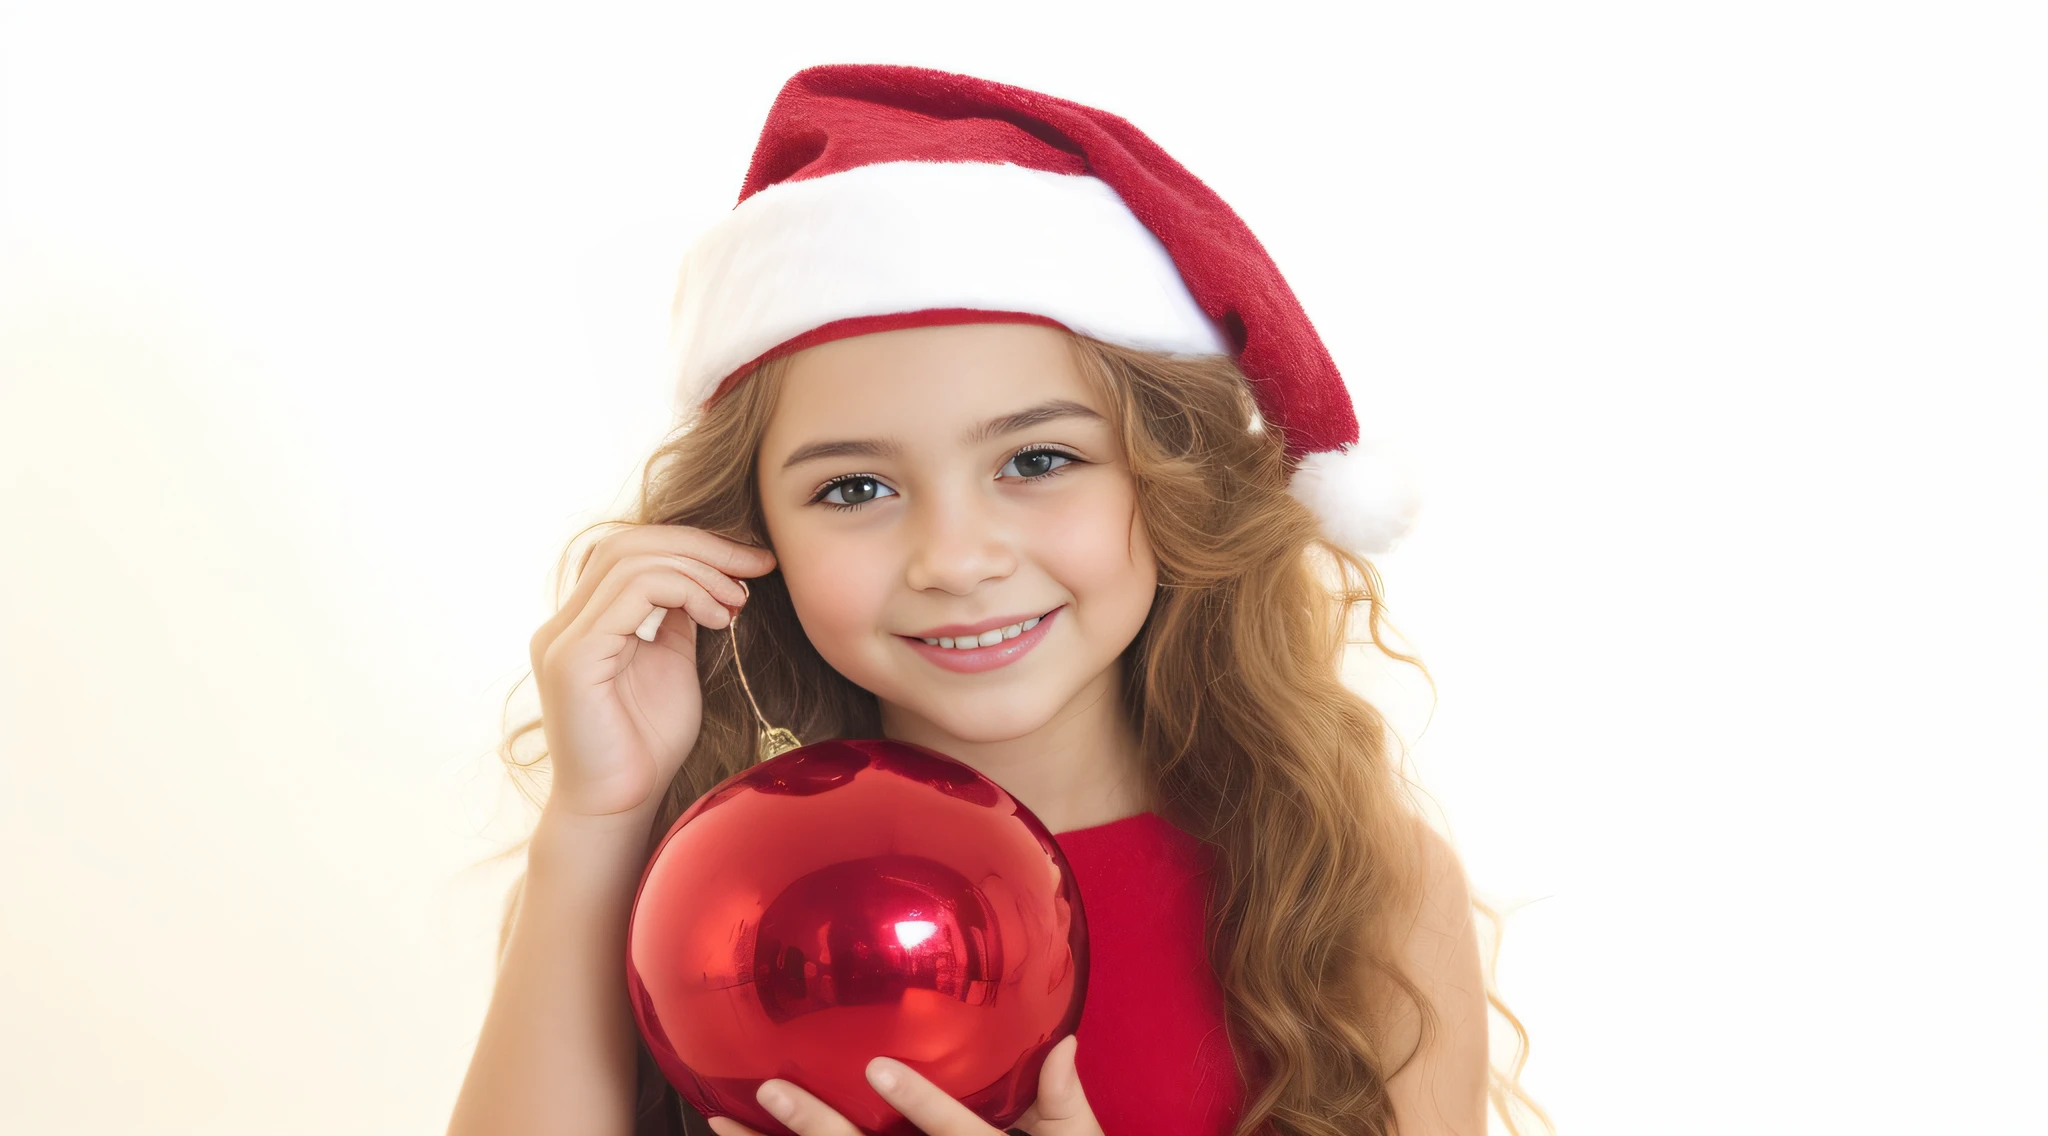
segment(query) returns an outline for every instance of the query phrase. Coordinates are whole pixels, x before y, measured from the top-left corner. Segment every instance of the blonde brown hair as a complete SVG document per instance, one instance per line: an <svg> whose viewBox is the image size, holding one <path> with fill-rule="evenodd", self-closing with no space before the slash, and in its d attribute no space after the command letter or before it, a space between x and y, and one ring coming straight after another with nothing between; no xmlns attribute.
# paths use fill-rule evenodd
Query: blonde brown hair
<svg viewBox="0 0 2048 1136"><path fill-rule="evenodd" d="M1362 603L1370 642L1387 656L1427 670L1386 643L1381 580L1371 562L1324 539L1315 516L1289 493L1281 437L1263 428L1248 381L1228 357L1151 354L1070 335L1076 362L1110 408L1157 560L1160 585L1148 618L1124 655L1124 695L1159 812L1215 852L1207 921L1207 953L1226 998L1228 1036L1249 1092L1235 1136L1344 1136L1395 1131L1386 1083L1442 1026L1401 959L1404 934L1422 900L1421 822L1380 712L1340 680L1340 664ZM837 673L809 646L778 571L750 581L752 597L733 634L699 635L704 708L700 738L668 789L647 840L650 855L675 819L706 790L755 762L756 724L733 665L734 640L763 713L804 740L882 736L876 699ZM691 417L642 467L638 505L624 524L688 524L741 542L767 544L753 461L777 402L788 358L769 361L729 394ZM1490 1071L1490 1098L1516 1136L1516 1103L1550 1125L1517 1084L1528 1035L1495 991L1489 965L1485 995L1518 1035L1514 1069ZM640 1133L667 1131L660 1118L686 1114L688 1133L710 1130L678 1097L640 1046ZM544 796L545 754L518 757L520 743L541 733L538 717L510 732L499 753L535 805ZM1411 1020L1419 1036L1399 1053L1390 1021ZM579 539L608 520L578 532L557 567L563 595L576 585L560 573ZM516 913L516 885L500 934L501 953Z"/></svg>

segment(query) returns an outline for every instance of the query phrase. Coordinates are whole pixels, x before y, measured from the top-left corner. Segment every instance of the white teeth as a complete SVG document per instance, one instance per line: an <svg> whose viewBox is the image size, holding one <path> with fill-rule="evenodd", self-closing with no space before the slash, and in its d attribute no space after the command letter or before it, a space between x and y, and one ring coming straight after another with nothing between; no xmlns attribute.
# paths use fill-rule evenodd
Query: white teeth
<svg viewBox="0 0 2048 1136"><path fill-rule="evenodd" d="M977 636L926 638L920 640L926 644L948 649L968 649L992 645L1017 636L1035 627L1043 619L1042 615L1020 623L989 631Z"/></svg>

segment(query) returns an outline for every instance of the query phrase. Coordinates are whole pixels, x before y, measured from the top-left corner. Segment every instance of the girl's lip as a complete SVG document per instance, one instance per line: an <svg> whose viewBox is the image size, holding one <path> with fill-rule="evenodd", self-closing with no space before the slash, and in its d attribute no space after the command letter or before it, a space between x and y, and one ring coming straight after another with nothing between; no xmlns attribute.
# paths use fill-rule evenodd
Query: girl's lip
<svg viewBox="0 0 2048 1136"><path fill-rule="evenodd" d="M919 638L900 636L913 650L940 667L960 673L976 673L991 670L1016 661L1041 641L1058 612L1064 609L1064 605L1045 614L1034 627L1012 638L984 647L967 649L945 648L925 643Z"/></svg>

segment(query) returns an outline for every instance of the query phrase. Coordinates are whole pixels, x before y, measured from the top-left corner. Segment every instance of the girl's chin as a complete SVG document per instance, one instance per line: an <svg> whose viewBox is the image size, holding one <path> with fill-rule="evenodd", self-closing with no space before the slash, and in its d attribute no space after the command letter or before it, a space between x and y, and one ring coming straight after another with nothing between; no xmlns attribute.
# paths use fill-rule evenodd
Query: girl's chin
<svg viewBox="0 0 2048 1136"><path fill-rule="evenodd" d="M1053 708L1038 706L1038 700L1029 698L1020 699L1016 691L990 692L986 695L968 694L940 705L934 704L927 695L893 702L884 697L884 721L916 721L967 744L994 744L1027 736L1042 728L1053 716Z"/></svg>

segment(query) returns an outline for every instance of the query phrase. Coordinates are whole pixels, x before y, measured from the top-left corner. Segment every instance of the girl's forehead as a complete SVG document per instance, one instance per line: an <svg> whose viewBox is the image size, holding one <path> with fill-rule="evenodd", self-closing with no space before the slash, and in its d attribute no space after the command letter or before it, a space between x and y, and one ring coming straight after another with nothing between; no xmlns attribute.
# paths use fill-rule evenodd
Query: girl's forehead
<svg viewBox="0 0 2048 1136"><path fill-rule="evenodd" d="M1100 399L1081 373L1064 333L1038 325L980 324L905 329L827 342L797 353L786 368L768 437L796 446L806 440L792 436L827 425L840 432L861 427L907 432L944 428L948 433L1055 399L1078 403L1102 414Z"/></svg>

